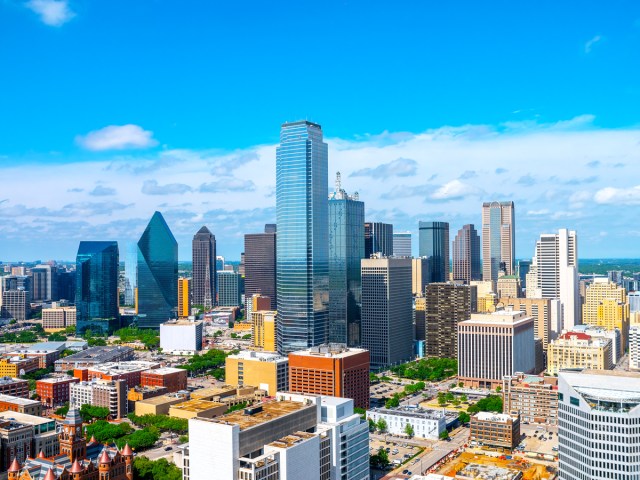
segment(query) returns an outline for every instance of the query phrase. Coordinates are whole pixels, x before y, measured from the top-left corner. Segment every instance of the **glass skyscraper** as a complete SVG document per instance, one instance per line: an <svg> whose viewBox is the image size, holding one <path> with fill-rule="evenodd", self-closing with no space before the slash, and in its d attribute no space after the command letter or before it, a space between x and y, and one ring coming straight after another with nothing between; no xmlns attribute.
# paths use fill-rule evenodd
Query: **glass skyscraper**
<svg viewBox="0 0 640 480"><path fill-rule="evenodd" d="M482 221L483 280L496 282L501 270L507 275L514 275L515 271L515 218L514 201L506 202L483 202Z"/></svg>
<svg viewBox="0 0 640 480"><path fill-rule="evenodd" d="M306 120L283 124L281 128L280 143L276 151L277 274L278 327L277 332L279 353L288 353L324 343L328 338L328 199L328 147L324 142L321 126Z"/></svg>
<svg viewBox="0 0 640 480"><path fill-rule="evenodd" d="M372 254L379 253L384 257L389 257L394 255L393 246L394 242L393 225L379 222L366 222L364 226L364 232L365 258L370 258Z"/></svg>
<svg viewBox="0 0 640 480"><path fill-rule="evenodd" d="M446 222L419 222L419 257L430 257L429 261L430 269L430 281L435 282L445 282L449 280L449 224Z"/></svg>
<svg viewBox="0 0 640 480"><path fill-rule="evenodd" d="M119 327L118 292L119 258L118 245L116 241L81 241L79 247L76 260L76 293L75 297L76 309L76 327L78 334L83 334L89 329L94 332L106 333L110 334Z"/></svg>
<svg viewBox="0 0 640 480"><path fill-rule="evenodd" d="M207 308L213 307L216 303L217 280L216 275L217 266L216 255L216 242L215 237L206 226L202 226L193 237L192 246L192 279L193 305L201 305Z"/></svg>
<svg viewBox="0 0 640 480"><path fill-rule="evenodd" d="M138 326L144 328L159 328L160 324L172 318L176 318L177 312L178 251L178 244L160 212L156 211L151 219L138 243Z"/></svg>
<svg viewBox="0 0 640 480"><path fill-rule="evenodd" d="M135 297L137 286L137 245L134 243L130 243L126 245L125 264L125 274L124 297L125 305L130 306L135 305Z"/></svg>
<svg viewBox="0 0 640 480"><path fill-rule="evenodd" d="M364 256L364 203L359 200L357 194L350 196L341 188L340 174L338 171L335 190L329 197L329 342L348 344L350 346L360 346L361 293L361 260Z"/></svg>

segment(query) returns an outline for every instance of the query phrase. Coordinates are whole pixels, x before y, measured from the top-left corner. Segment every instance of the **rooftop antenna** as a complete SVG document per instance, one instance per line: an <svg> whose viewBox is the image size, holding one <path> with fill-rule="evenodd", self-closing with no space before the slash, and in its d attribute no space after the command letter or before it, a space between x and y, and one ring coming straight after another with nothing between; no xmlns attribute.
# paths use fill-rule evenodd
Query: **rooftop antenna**
<svg viewBox="0 0 640 480"><path fill-rule="evenodd" d="M335 186L335 190L336 192L340 192L341 190L341 173L338 171L336 174Z"/></svg>

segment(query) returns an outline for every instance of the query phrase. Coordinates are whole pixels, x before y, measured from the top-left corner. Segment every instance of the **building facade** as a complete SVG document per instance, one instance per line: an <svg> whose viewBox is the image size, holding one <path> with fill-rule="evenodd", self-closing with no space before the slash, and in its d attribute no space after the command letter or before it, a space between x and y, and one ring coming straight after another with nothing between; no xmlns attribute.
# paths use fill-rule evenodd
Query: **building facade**
<svg viewBox="0 0 640 480"><path fill-rule="evenodd" d="M471 314L471 290L469 286L448 282L446 283L431 283L426 287L425 300L425 350L424 355L428 358L457 358L458 347L457 342L458 323L469 319Z"/></svg>
<svg viewBox="0 0 640 480"><path fill-rule="evenodd" d="M411 232L397 232L393 234L393 256L398 257L412 257L412 236Z"/></svg>
<svg viewBox="0 0 640 480"><path fill-rule="evenodd" d="M41 402L46 406L51 408L57 406L62 405L70 399L70 385L76 383L80 380L74 377L66 376L64 377L57 377L41 379L36 381L36 392Z"/></svg>
<svg viewBox="0 0 640 480"><path fill-rule="evenodd" d="M503 377L502 389L503 403L503 414L519 415L522 422L537 424L557 425L558 409L558 395L557 378L548 376L535 376L516 373L515 375Z"/></svg>
<svg viewBox="0 0 640 480"><path fill-rule="evenodd" d="M76 316L77 312L76 307L55 307L51 308L42 308L42 326L45 331L55 331L64 330L67 326L76 326Z"/></svg>
<svg viewBox="0 0 640 480"><path fill-rule="evenodd" d="M557 339L550 343L547 350L547 373L550 375L556 375L563 370L580 369L594 369L609 370L614 367L611 340L606 338L594 338L589 335L583 333L570 331L563 334Z"/></svg>
<svg viewBox="0 0 640 480"><path fill-rule="evenodd" d="M499 202L483 202L482 217L482 246L483 280L497 281L500 271L513 276L515 268L515 213L513 201Z"/></svg>
<svg viewBox="0 0 640 480"><path fill-rule="evenodd" d="M178 280L178 289L177 294L178 298L177 303L177 312L178 318L185 318L191 316L191 279L187 278L180 277Z"/></svg>
<svg viewBox="0 0 640 480"><path fill-rule="evenodd" d="M394 236L393 231L393 225L380 222L365 222L364 227L364 242L365 254L363 258L369 258L374 254L379 254L388 257L393 256L393 240Z"/></svg>
<svg viewBox="0 0 640 480"><path fill-rule="evenodd" d="M238 307L242 305L241 292L241 277L239 273L232 271L225 270L217 272L218 298L218 305L221 306Z"/></svg>
<svg viewBox="0 0 640 480"><path fill-rule="evenodd" d="M270 352L275 352L277 348L276 334L277 330L277 311L260 310L251 312L252 326L252 345L257 348Z"/></svg>
<svg viewBox="0 0 640 480"><path fill-rule="evenodd" d="M216 254L216 242L215 237L206 226L202 226L194 236L192 242L192 275L193 303L196 305L201 305L207 308L212 308L216 303L216 294L217 290L216 285L217 277Z"/></svg>
<svg viewBox="0 0 640 480"><path fill-rule="evenodd" d="M507 414L500 414L489 412L480 412L471 416L470 423L470 441L472 445L479 445L494 448L511 452L520 442L520 417Z"/></svg>
<svg viewBox="0 0 640 480"><path fill-rule="evenodd" d="M608 330L619 329L623 338L623 345L627 347L628 337L630 312L630 308L625 289L617 284L606 279L596 278L587 288L585 294L585 299L582 309L582 323L584 324L602 327Z"/></svg>
<svg viewBox="0 0 640 480"><path fill-rule="evenodd" d="M434 439L438 439L440 434L447 429L447 420L445 414L440 410L417 408L398 407L393 409L383 408L374 408L366 412L366 417L376 422L383 420L386 422L387 427L386 431L392 435L401 436L407 436L408 425L410 426L414 436L418 438Z"/></svg>
<svg viewBox="0 0 640 480"><path fill-rule="evenodd" d="M277 391L289 391L289 358L274 353L247 351L242 351L237 354L227 356L225 364L225 381L233 385L243 386L246 385L254 386L266 391L268 396L275 396Z"/></svg>
<svg viewBox="0 0 640 480"><path fill-rule="evenodd" d="M245 298L250 298L254 295L258 294L270 298L270 306L267 310L276 310L277 306L276 283L276 233L275 229L269 229L269 232L265 226L265 233L247 234L244 237L245 271Z"/></svg>
<svg viewBox="0 0 640 480"><path fill-rule="evenodd" d="M164 352L196 352L202 350L203 342L203 331L204 325L202 321L195 321L184 319L168 321L160 325L160 346Z"/></svg>
<svg viewBox="0 0 640 480"><path fill-rule="evenodd" d="M435 282L444 282L449 281L449 224L445 222L419 222L419 257L429 257L430 277L430 281Z"/></svg>
<svg viewBox="0 0 640 480"><path fill-rule="evenodd" d="M452 243L452 266L453 280L463 282L469 285L471 281L482 280L482 274L480 256L480 238L473 224L466 224L458 232Z"/></svg>

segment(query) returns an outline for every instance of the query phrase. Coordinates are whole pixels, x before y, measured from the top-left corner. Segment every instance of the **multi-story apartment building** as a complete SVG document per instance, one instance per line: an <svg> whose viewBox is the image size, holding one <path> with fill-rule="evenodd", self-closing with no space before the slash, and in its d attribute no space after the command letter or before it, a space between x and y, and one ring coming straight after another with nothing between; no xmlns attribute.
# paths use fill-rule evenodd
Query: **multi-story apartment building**
<svg viewBox="0 0 640 480"><path fill-rule="evenodd" d="M275 396L276 392L281 391L289 391L289 358L274 353L247 351L242 351L237 354L227 356L225 363L225 381L231 384L241 386L248 385L255 386L266 391L268 396Z"/></svg>
<svg viewBox="0 0 640 480"><path fill-rule="evenodd" d="M503 413L513 415L519 415L522 422L540 424L557 425L558 405L557 377L535 376L515 373L515 375L503 377L502 391L503 401Z"/></svg>
<svg viewBox="0 0 640 480"><path fill-rule="evenodd" d="M470 422L470 441L472 445L478 445L511 451L520 443L520 417L507 414L500 414L489 412L479 412L472 416Z"/></svg>
<svg viewBox="0 0 640 480"><path fill-rule="evenodd" d="M604 278L595 278L593 282L587 287L585 294L585 301L582 307L583 314L582 319L584 324L602 327L608 330L618 329L621 333L622 337L622 344L625 349L628 342L628 336L630 312L630 306L627 297L626 289Z"/></svg>
<svg viewBox="0 0 640 480"><path fill-rule="evenodd" d="M36 381L36 392L39 397L41 402L48 407L53 407L64 404L66 402L70 400L70 385L79 382L78 378L67 376L59 377L47 378Z"/></svg>
<svg viewBox="0 0 640 480"><path fill-rule="evenodd" d="M640 380L636 373L617 371L588 370L581 373L563 372L559 373L559 424L558 428L559 460L558 479L563 480L605 479L634 480L640 477L640 435L636 432L640 423Z"/></svg>
<svg viewBox="0 0 640 480"><path fill-rule="evenodd" d="M51 308L46 308L42 309L42 323L44 331L52 332L62 330L67 327L76 325L76 307L55 307Z"/></svg>
<svg viewBox="0 0 640 480"><path fill-rule="evenodd" d="M83 381L75 384L71 384L70 395L70 407L79 409L84 404L109 408L110 414L114 419L122 418L126 416L128 411L127 392L127 383L123 380L99 380L95 379L89 382Z"/></svg>
<svg viewBox="0 0 640 480"><path fill-rule="evenodd" d="M557 375L560 371L570 369L594 369L609 370L614 367L611 340L606 338L593 338L589 335L578 332L566 332L557 339L550 343L547 350L547 373L550 375Z"/></svg>
<svg viewBox="0 0 640 480"><path fill-rule="evenodd" d="M144 387L166 387L171 393L187 389L187 370L182 369L167 367L160 368L143 371L140 376L140 385Z"/></svg>
<svg viewBox="0 0 640 480"><path fill-rule="evenodd" d="M261 310L251 312L252 328L252 345L265 351L271 352L275 352L277 348L277 340L276 336L277 328L277 311Z"/></svg>
<svg viewBox="0 0 640 480"><path fill-rule="evenodd" d="M620 330L616 328L609 330L603 327L588 325L577 325L570 331L584 333L594 338L603 338L611 340L612 356L612 360L613 364L617 364L624 354L625 350L623 344L622 336Z"/></svg>
<svg viewBox="0 0 640 480"><path fill-rule="evenodd" d="M446 283L431 283L426 287L425 296L426 311L425 316L425 357L432 358L456 358L458 349L457 340L457 327L458 323L469 319L471 314L471 288L467 285L448 282Z"/></svg>
<svg viewBox="0 0 640 480"><path fill-rule="evenodd" d="M630 327L629 334L629 365L630 369L636 370L640 369L640 325L635 325Z"/></svg>
<svg viewBox="0 0 640 480"><path fill-rule="evenodd" d="M522 312L505 310L495 312L491 314L473 314L469 320L458 323L458 378L467 386L479 388L494 388L502 385L502 380L505 375L512 375L517 372L532 373L536 367L535 354L534 327L533 319Z"/></svg>
<svg viewBox="0 0 640 480"><path fill-rule="evenodd" d="M1 293L2 298L0 308L0 318L9 319L14 319L18 321L23 321L27 319L30 313L30 296L27 290L21 288L13 290L3 290Z"/></svg>

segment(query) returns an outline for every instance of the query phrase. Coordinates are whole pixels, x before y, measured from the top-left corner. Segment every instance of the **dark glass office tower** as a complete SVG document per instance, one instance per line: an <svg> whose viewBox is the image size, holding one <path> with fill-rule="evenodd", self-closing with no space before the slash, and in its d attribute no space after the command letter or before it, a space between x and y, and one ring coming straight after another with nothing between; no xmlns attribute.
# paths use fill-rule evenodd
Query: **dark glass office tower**
<svg viewBox="0 0 640 480"><path fill-rule="evenodd" d="M192 292L194 305L202 305L206 308L212 308L216 303L216 284L217 280L216 251L216 242L215 237L205 225L193 236L192 247Z"/></svg>
<svg viewBox="0 0 640 480"><path fill-rule="evenodd" d="M277 224L277 297L278 314L277 337L279 353L287 353L318 345L327 341L328 335L328 151L320 125L306 121L284 123L281 128L280 143L276 151L276 202Z"/></svg>
<svg viewBox="0 0 640 480"><path fill-rule="evenodd" d="M119 328L118 291L119 259L118 243L114 241L82 241L79 246L76 261L76 292L75 296L76 310L76 327L78 334L83 334L88 330L105 334L109 334Z"/></svg>
<svg viewBox="0 0 640 480"><path fill-rule="evenodd" d="M329 197L329 342L348 344L350 346L360 346L361 295L361 260L364 256L364 203L360 201L357 194L350 196L341 187L340 174L338 171L335 190Z"/></svg>
<svg viewBox="0 0 640 480"><path fill-rule="evenodd" d="M445 222L419 222L419 257L430 257L430 281L435 282L445 282L449 280L449 224Z"/></svg>
<svg viewBox="0 0 640 480"><path fill-rule="evenodd" d="M276 296L276 229L269 224L265 226L265 233L246 234L244 238L245 293L245 304L249 306L253 295L258 294L269 297L271 302L271 310L276 310L277 301Z"/></svg>
<svg viewBox="0 0 640 480"><path fill-rule="evenodd" d="M458 232L452 243L453 247L452 251L453 262L452 269L454 281L462 281L467 284L473 281L482 279L482 275L480 257L480 238L473 224L466 224Z"/></svg>
<svg viewBox="0 0 640 480"><path fill-rule="evenodd" d="M138 243L138 326L144 328L159 328L160 324L172 318L176 318L177 312L178 247L177 242L160 212L156 211L153 216Z"/></svg>
<svg viewBox="0 0 640 480"><path fill-rule="evenodd" d="M374 253L381 253L383 257L388 257L393 256L393 225L379 222L366 222L364 226L365 250L365 258L369 258Z"/></svg>

